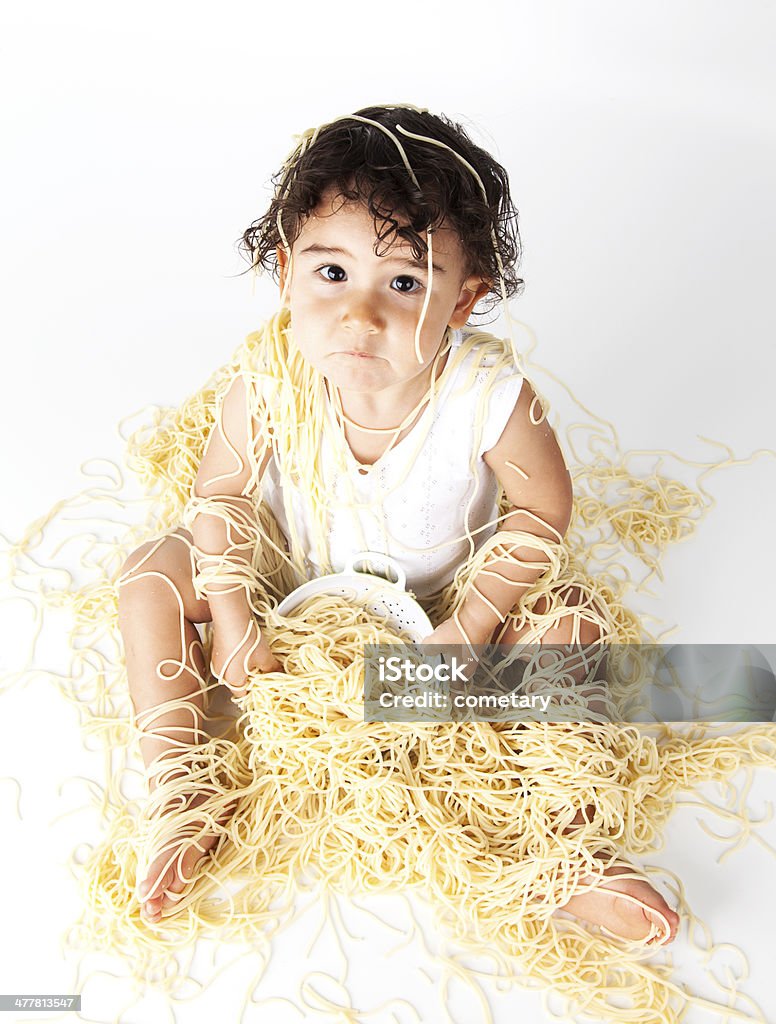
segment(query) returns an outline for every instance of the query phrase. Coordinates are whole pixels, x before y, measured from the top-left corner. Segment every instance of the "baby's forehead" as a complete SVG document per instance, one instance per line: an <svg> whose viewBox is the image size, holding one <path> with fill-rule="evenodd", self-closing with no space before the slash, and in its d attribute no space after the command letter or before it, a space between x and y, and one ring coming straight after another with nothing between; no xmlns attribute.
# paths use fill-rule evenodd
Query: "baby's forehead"
<svg viewBox="0 0 776 1024"><path fill-rule="evenodd" d="M407 227L410 223L406 216L388 211L388 215L382 218L373 216L364 200L346 200L342 196L327 194L302 221L295 245L306 244L313 240L334 246L348 239L375 245L379 242L379 253L411 255L413 247L410 241L398 233L397 228ZM456 259L461 254L462 248L458 232L444 221L440 226L432 228L431 246L434 253ZM418 231L420 237L427 241L427 231Z"/></svg>

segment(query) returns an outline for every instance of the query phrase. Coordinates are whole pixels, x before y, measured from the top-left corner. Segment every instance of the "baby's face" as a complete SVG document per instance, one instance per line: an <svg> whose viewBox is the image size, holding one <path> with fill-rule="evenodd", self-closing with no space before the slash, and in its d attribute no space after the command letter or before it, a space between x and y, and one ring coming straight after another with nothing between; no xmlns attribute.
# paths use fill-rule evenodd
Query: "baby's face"
<svg viewBox="0 0 776 1024"><path fill-rule="evenodd" d="M378 391L408 383L425 372L439 350L447 326L463 327L475 302L489 290L480 279L465 279L464 253L454 230L440 229L432 234L433 277L430 296L420 334L420 363L415 349L415 335L429 286L427 261L415 262L409 243L402 238L382 255L375 255L376 234L373 218L362 203L347 202L329 192L306 222L292 247L291 277L288 281L288 261L284 252L278 249L281 294L287 284L286 301L289 306L294 339L303 356L339 389L357 391Z"/></svg>

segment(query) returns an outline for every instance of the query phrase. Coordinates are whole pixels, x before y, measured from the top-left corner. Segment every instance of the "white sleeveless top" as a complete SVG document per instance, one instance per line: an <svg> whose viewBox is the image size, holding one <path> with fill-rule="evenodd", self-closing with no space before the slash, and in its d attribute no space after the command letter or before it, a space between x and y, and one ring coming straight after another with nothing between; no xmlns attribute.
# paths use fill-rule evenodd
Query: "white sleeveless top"
<svg viewBox="0 0 776 1024"><path fill-rule="evenodd" d="M407 588L420 598L427 597L449 583L458 569L496 531L498 481L481 456L496 444L517 401L524 379L514 364L488 371L496 360L476 344L458 360L454 357L465 336L461 330L451 331L451 351L438 383L439 393L433 408L429 404L409 433L371 466L360 465L350 450L327 397L326 422L321 442L321 467L329 498L328 553L315 550L309 499L303 488L291 486L290 498L297 534L307 554L306 571L309 579L325 574L327 561L335 572L342 571L356 553L367 550L385 554L397 561L407 574ZM290 536L279 472L272 457L261 479L261 497L269 506L286 538ZM478 408L482 402L484 414L478 431Z"/></svg>

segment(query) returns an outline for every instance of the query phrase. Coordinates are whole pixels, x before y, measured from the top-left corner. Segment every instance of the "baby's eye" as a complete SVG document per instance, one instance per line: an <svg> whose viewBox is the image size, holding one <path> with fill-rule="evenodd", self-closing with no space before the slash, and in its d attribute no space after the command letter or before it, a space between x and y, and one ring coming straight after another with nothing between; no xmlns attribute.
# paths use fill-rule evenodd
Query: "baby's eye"
<svg viewBox="0 0 776 1024"><path fill-rule="evenodd" d="M397 290L404 294L414 294L415 292L423 287L420 281L409 275L400 275L393 279L396 281L409 282L410 285L414 284L418 286L416 289L406 288L403 287Z"/></svg>
<svg viewBox="0 0 776 1024"><path fill-rule="evenodd" d="M343 277L332 278L326 274L324 279L331 281L339 282L343 281L345 272L341 266L334 264L328 264L330 265L325 265L319 268L317 272L332 270L336 272L341 273Z"/></svg>

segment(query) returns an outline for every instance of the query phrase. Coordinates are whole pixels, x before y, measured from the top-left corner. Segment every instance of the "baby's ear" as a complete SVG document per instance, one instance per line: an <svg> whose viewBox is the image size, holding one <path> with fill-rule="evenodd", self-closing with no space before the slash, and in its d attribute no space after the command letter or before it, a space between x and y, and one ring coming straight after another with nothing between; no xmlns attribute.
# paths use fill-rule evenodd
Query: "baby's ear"
<svg viewBox="0 0 776 1024"><path fill-rule="evenodd" d="M491 291L491 282L478 276L470 276L462 284L458 300L448 325L455 329L463 327L467 322L472 310L476 303Z"/></svg>
<svg viewBox="0 0 776 1024"><path fill-rule="evenodd" d="M281 246L276 246L276 255L281 287L282 288L286 273L287 273L288 261L286 250Z"/></svg>
<svg viewBox="0 0 776 1024"><path fill-rule="evenodd" d="M278 282L282 298L285 292L290 261L287 250L281 246L277 246L276 250L278 273Z"/></svg>

